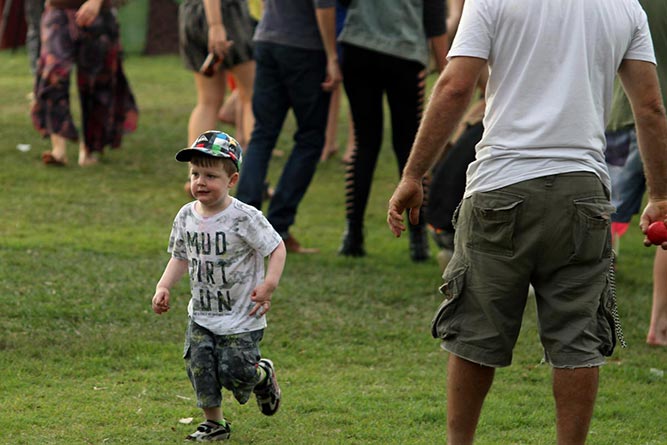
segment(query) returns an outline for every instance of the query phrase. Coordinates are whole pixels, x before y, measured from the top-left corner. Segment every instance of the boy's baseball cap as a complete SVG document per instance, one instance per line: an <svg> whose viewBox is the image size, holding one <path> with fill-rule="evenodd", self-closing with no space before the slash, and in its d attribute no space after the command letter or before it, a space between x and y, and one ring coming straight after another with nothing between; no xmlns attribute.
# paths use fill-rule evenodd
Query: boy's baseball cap
<svg viewBox="0 0 667 445"><path fill-rule="evenodd" d="M176 160L183 162L189 162L194 154L198 152L211 156L231 159L239 172L242 159L242 150L240 144L234 138L223 132L211 130L201 134L193 143L190 147L180 150L176 155Z"/></svg>

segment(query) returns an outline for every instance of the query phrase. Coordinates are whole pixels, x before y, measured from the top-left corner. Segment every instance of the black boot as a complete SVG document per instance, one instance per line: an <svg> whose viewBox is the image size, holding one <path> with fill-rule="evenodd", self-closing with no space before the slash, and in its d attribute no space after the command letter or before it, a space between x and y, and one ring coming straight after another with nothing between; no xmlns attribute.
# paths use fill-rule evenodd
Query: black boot
<svg viewBox="0 0 667 445"><path fill-rule="evenodd" d="M363 246L363 229L362 225L352 223L347 220L346 226L341 245L338 251L340 255L355 257L361 257L367 255Z"/></svg>
<svg viewBox="0 0 667 445"><path fill-rule="evenodd" d="M411 259L416 262L420 262L428 260L430 256L428 239L428 235L424 223L416 225L409 224L409 250Z"/></svg>

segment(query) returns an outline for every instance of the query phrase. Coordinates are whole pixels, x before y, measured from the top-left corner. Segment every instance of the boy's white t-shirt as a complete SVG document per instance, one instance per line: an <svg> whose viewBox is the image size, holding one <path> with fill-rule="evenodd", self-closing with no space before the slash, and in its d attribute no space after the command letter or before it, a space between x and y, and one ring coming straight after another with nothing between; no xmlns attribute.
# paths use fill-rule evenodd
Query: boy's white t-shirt
<svg viewBox="0 0 667 445"><path fill-rule="evenodd" d="M609 190L610 184L604 154L606 143L604 131L610 110L614 78L623 59L634 59L656 63L646 15L637 0L466 0L460 24L448 57L469 56L488 60L490 73L486 94L487 101L483 137L476 147L476 160L468 167L466 197L477 191L488 191L537 177L574 171L589 171L597 174Z"/></svg>
<svg viewBox="0 0 667 445"><path fill-rule="evenodd" d="M188 261L191 292L191 297L188 307L188 314L194 322L218 335L230 335L266 328L266 316L248 316L254 304L250 299L253 289L264 280L264 259L283 241L260 211L232 197L232 203L218 214L210 217L202 217L195 209L196 200L181 207L173 223L168 250L174 258Z"/></svg>

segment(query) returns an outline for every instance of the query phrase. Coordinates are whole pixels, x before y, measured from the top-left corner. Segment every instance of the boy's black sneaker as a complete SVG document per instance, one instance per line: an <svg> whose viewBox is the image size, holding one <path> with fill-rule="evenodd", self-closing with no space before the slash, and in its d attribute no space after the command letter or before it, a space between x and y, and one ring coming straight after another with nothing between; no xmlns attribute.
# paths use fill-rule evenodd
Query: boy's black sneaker
<svg viewBox="0 0 667 445"><path fill-rule="evenodd" d="M267 376L264 382L255 387L254 391L259 408L264 415L271 416L277 412L280 406L281 396L281 391L276 379L276 373L272 361L268 359L260 359L259 364L264 370Z"/></svg>
<svg viewBox="0 0 667 445"><path fill-rule="evenodd" d="M215 421L207 420L198 426L196 431L186 437L186 440L198 442L213 441L220 441L229 439L231 434L231 430L229 422L225 422L224 425Z"/></svg>

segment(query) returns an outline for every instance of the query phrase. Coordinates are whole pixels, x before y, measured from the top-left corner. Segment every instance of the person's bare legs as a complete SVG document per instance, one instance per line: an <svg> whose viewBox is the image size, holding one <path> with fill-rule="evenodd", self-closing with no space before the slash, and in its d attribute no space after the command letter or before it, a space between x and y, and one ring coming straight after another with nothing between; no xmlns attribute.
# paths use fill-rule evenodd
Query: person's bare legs
<svg viewBox="0 0 667 445"><path fill-rule="evenodd" d="M225 92L226 88L224 71L218 71L211 77L207 77L199 73L194 73L195 84L197 92L197 102L190 115L188 126L188 144L191 144L201 134L209 130L214 130L218 123L217 118L217 114L224 100Z"/></svg>
<svg viewBox="0 0 667 445"><path fill-rule="evenodd" d="M79 166L84 167L94 165L99 162L99 158L97 154L92 152L88 149L82 140L79 145L79 155L78 162Z"/></svg>
<svg viewBox="0 0 667 445"><path fill-rule="evenodd" d="M554 368L553 373L553 392L556 406L557 445L584 445L589 429L597 393L599 377L599 367L587 367L574 369L562 368Z"/></svg>
<svg viewBox="0 0 667 445"><path fill-rule="evenodd" d="M326 161L337 153L338 149L337 142L337 135L339 111L341 101L342 89L339 85L336 89L331 92L330 102L325 137L325 143L322 152L320 161Z"/></svg>
<svg viewBox="0 0 667 445"><path fill-rule="evenodd" d="M667 251L657 247L655 255L653 269L653 297L651 314L649 331L646 340L648 344L656 346L667 346Z"/></svg>
<svg viewBox="0 0 667 445"><path fill-rule="evenodd" d="M461 358L451 353L448 364L447 389L447 445L468 445L472 444L484 400L492 384L495 372L494 368L480 365Z"/></svg>
<svg viewBox="0 0 667 445"><path fill-rule="evenodd" d="M238 112L239 107L238 98L238 90L234 89L230 93L225 100L218 113L218 118L221 122L232 125L236 126Z"/></svg>
<svg viewBox="0 0 667 445"><path fill-rule="evenodd" d="M244 150L246 148L250 140L255 121L252 109L252 102L253 88L255 76L255 61L248 61L230 68L236 81L236 91L238 91L238 101L236 117L236 138Z"/></svg>

